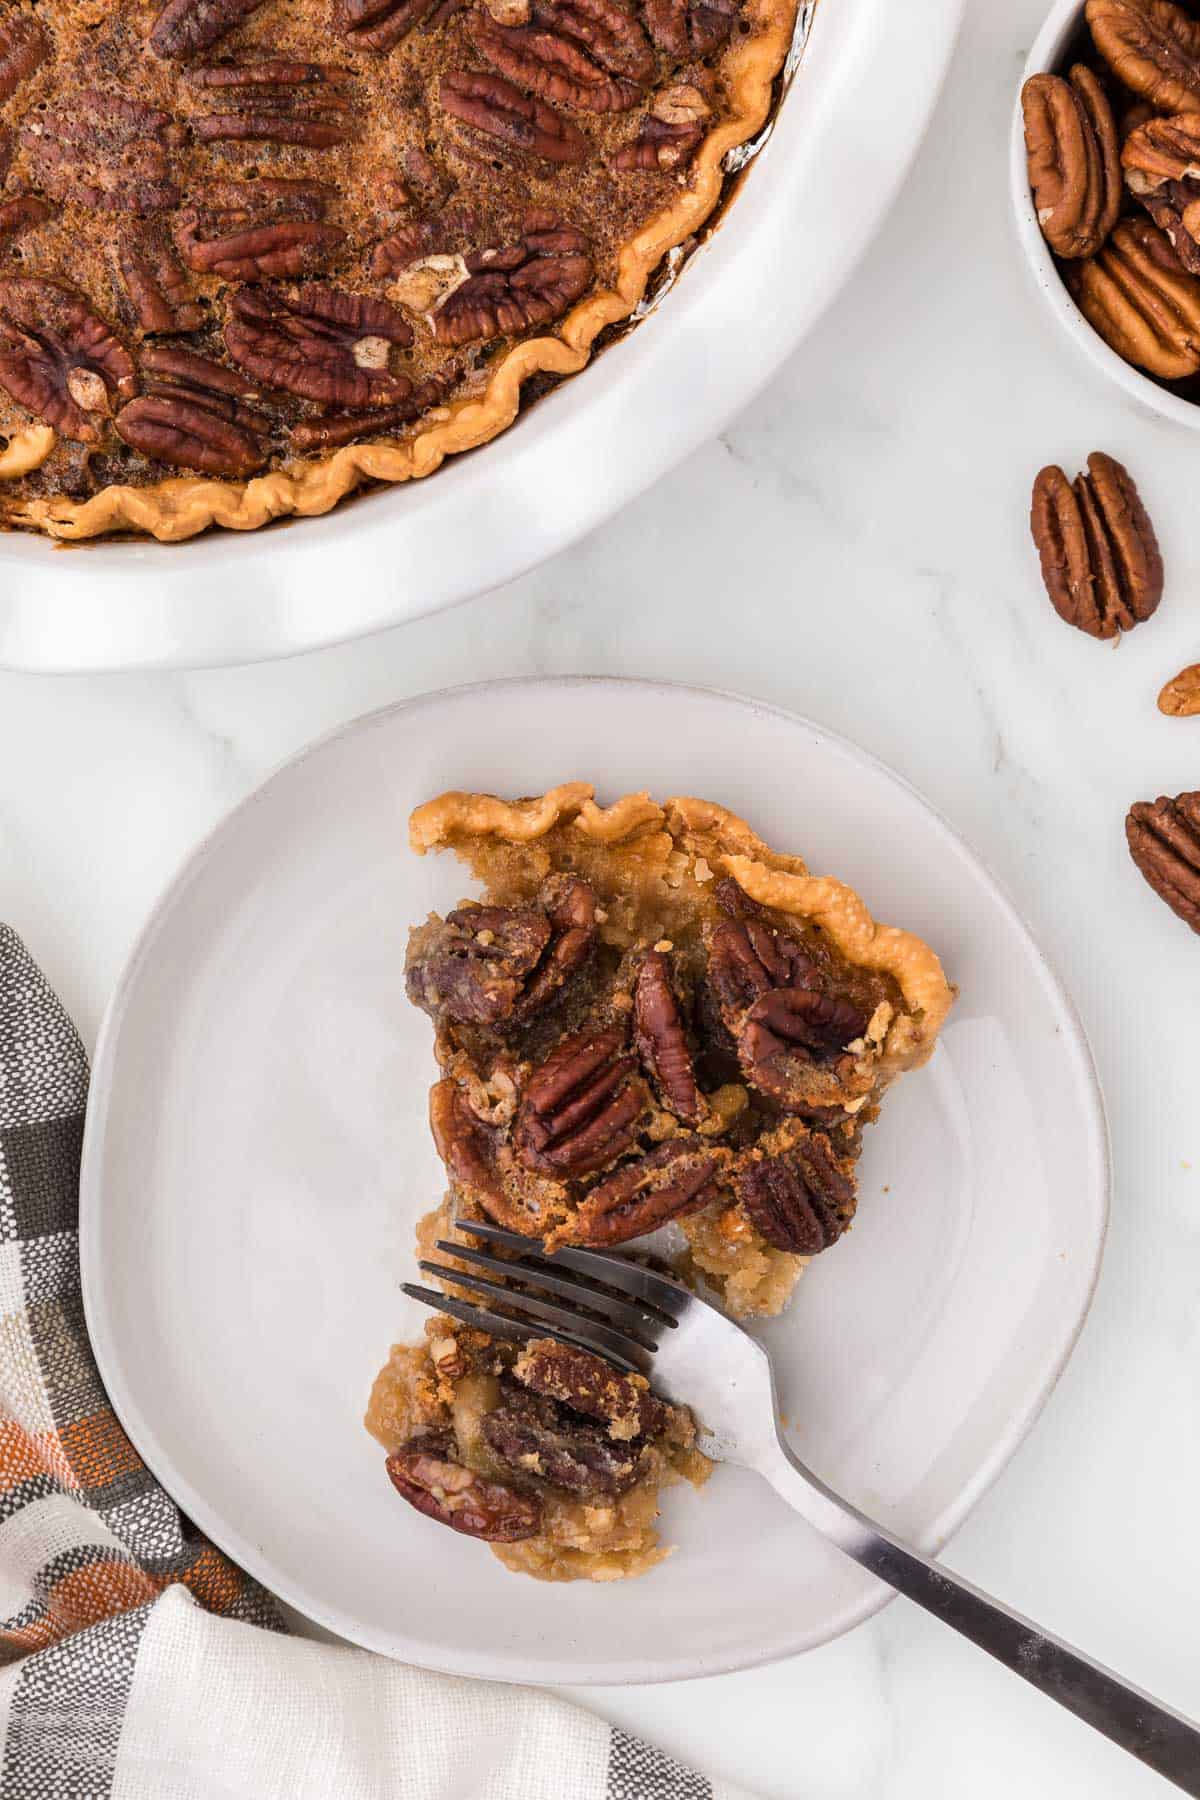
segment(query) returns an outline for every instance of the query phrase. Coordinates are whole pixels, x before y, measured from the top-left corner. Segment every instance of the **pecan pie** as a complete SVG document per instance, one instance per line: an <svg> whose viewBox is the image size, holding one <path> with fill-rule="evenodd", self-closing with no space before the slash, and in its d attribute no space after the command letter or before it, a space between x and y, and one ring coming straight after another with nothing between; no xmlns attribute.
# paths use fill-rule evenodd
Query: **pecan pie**
<svg viewBox="0 0 1200 1800"><path fill-rule="evenodd" d="M398 1494L424 1516L469 1537L484 1540L508 1568L547 1580L610 1580L641 1574L668 1555L655 1530L660 1490L684 1478L701 1485L711 1467L694 1446L695 1428L689 1413L657 1399L641 1376L620 1374L589 1353L546 1338L519 1347L438 1317L430 1321L422 1345L396 1348L374 1384L365 1422L388 1453L387 1472Z"/></svg>
<svg viewBox="0 0 1200 1800"><path fill-rule="evenodd" d="M668 250L695 236L722 196L727 154L763 126L796 22L797 0L178 0L144 6L134 0L0 0L0 523L75 540L119 529L183 539L213 524L247 530L286 514L320 514L361 484L424 477L452 453L483 444L514 420L523 394L583 368L601 331L629 317Z"/></svg>
<svg viewBox="0 0 1200 1800"><path fill-rule="evenodd" d="M854 1218L860 1137L890 1079L928 1059L953 996L936 955L917 938L874 921L855 892L764 845L743 821L708 801L630 795L602 809L585 783L569 783L538 798L509 803L492 796L449 793L417 809L410 823L414 849L453 848L483 882L486 893L412 930L407 963L408 996L433 1019L440 1076L432 1091L429 1117L457 1210L557 1244L622 1245L671 1224L682 1238L685 1272L708 1280L738 1314L778 1312L807 1261L836 1242Z"/></svg>

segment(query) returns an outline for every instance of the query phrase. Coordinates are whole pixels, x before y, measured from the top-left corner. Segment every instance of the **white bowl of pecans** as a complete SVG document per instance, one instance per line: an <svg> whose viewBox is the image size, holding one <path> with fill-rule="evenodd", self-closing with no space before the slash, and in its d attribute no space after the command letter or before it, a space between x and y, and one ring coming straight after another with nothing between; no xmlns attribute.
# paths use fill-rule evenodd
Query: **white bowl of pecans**
<svg viewBox="0 0 1200 1800"><path fill-rule="evenodd" d="M1142 405L1193 430L1200 429L1200 0L1056 0L1030 52L1013 117L1010 169L1016 228L1036 284L1067 334L1102 372Z"/></svg>

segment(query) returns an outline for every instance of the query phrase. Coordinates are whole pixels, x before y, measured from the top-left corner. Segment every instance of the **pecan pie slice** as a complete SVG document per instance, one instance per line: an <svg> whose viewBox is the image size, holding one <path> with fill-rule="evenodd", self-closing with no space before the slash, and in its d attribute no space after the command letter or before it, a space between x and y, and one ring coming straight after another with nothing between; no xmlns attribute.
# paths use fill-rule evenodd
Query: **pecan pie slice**
<svg viewBox="0 0 1200 1800"><path fill-rule="evenodd" d="M82 8L57 0L0 0L0 525L75 539L131 529L175 541L216 525L248 530L286 514L321 514L361 486L422 477L507 428L527 396L584 367L598 334L632 315L668 251L697 237L725 190L727 153L761 131L796 24L798 0L165 0L123 0Z"/></svg>
<svg viewBox="0 0 1200 1800"><path fill-rule="evenodd" d="M421 1345L396 1347L374 1383L365 1423L387 1452L387 1473L398 1494L426 1518L463 1535L483 1540L508 1568L546 1580L610 1580L642 1574L669 1553L655 1531L660 1490L685 1478L700 1486L711 1466L694 1447L695 1429L690 1413L657 1399L641 1376L621 1374L588 1352L545 1338L519 1347L438 1316L429 1322Z"/></svg>
<svg viewBox="0 0 1200 1800"><path fill-rule="evenodd" d="M708 801L630 795L603 809L587 784L571 783L529 801L451 792L417 809L409 826L414 850L452 848L484 884L485 894L412 929L407 960L408 997L432 1018L441 1077L431 1093L430 1121L456 1208L554 1244L622 1245L668 1226L678 1227L685 1271L707 1278L737 1312L778 1312L808 1259L835 1244L854 1218L860 1135L893 1077L926 1061L954 996L935 954L911 934L876 924L855 892L763 844L743 821Z"/></svg>

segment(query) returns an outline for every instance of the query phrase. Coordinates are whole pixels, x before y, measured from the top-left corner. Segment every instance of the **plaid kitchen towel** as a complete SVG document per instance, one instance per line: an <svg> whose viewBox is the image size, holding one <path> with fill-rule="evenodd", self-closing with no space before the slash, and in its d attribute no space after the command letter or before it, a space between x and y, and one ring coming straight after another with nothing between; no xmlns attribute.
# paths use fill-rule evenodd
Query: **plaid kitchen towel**
<svg viewBox="0 0 1200 1800"><path fill-rule="evenodd" d="M549 1695L434 1675L361 1652L288 1636L272 1599L196 1532L145 1468L109 1406L88 1342L80 1292L77 1227L78 1177L89 1068L75 1029L15 934L0 925L0 1707L0 1800L461 1800L739 1800L736 1790L694 1773L640 1741Z"/></svg>

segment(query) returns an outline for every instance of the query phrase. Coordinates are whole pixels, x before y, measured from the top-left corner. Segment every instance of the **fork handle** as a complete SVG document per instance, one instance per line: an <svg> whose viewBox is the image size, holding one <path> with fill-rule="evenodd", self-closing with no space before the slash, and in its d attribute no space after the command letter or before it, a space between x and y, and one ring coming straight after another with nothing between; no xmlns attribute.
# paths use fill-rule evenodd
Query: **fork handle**
<svg viewBox="0 0 1200 1800"><path fill-rule="evenodd" d="M762 1471L781 1497L854 1561L951 1627L1189 1795L1200 1796L1200 1727L996 1600L886 1531L837 1495L795 1459L781 1440L781 1458Z"/></svg>

